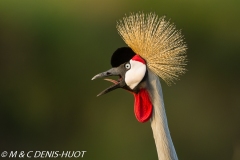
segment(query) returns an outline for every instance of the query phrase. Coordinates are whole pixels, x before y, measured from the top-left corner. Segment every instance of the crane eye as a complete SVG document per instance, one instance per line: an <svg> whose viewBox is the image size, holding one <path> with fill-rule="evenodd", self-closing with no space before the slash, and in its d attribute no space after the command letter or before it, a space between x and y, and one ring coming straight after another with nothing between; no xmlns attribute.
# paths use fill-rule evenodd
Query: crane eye
<svg viewBox="0 0 240 160"><path fill-rule="evenodd" d="M128 63L127 64L126 62L125 67L128 71L131 67L132 66Z"/></svg>

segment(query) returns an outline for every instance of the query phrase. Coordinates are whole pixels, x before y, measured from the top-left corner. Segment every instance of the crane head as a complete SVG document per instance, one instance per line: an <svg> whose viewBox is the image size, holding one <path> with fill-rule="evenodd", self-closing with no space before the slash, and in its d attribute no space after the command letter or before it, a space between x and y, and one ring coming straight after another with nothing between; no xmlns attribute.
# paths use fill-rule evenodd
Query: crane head
<svg viewBox="0 0 240 160"><path fill-rule="evenodd" d="M92 80L99 78L103 78L111 76L119 76L119 80L109 79L104 79L111 82L115 84L111 86L104 90L96 96L99 96L105 94L118 88L122 88L127 90L133 93L137 93L139 91L141 82L143 82L146 74L147 69L145 60L138 55L134 53L130 47L121 47L123 48L118 48L113 54L111 58L111 62L112 68L104 72L98 74L93 77Z"/></svg>
<svg viewBox="0 0 240 160"><path fill-rule="evenodd" d="M132 49L129 47L121 47L123 48L118 48L113 54L111 58L111 62L112 68L104 72L98 74L91 79L93 80L97 78L103 78L111 76L118 76L119 78L118 80L108 79L104 79L111 82L115 84L107 88L101 92L96 96L99 96L105 94L118 88L122 88L126 90L127 90L133 94L135 98L134 111L136 117L139 122L145 122L149 120L151 116L152 112L152 104L147 90L145 89L146 83L145 83L147 75L147 70L146 61L140 56L134 53Z"/></svg>
<svg viewBox="0 0 240 160"><path fill-rule="evenodd" d="M181 31L176 30L175 26L168 21L165 20L165 17L159 17L153 13L145 14L140 12L135 14L133 13L117 22L117 28L118 32L128 46L117 49L113 54L111 58L111 62L112 68L93 77L92 80L99 78L105 78L109 76L119 76L118 80L108 79L104 79L115 84L100 92L98 96L105 94L118 88L122 88L132 92L135 98L134 109L136 118L140 122L146 122L151 116L153 103L151 101L152 97L151 92L154 88L149 86L150 77L151 73L163 79L169 85L173 83L181 75L187 70L185 69L186 63L186 51L187 47L182 36Z"/></svg>

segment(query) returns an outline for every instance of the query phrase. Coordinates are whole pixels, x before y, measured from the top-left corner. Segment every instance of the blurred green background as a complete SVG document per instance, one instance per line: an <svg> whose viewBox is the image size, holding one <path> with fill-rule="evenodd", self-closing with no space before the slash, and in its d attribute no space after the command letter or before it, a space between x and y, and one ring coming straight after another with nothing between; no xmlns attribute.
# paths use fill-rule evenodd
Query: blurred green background
<svg viewBox="0 0 240 160"><path fill-rule="evenodd" d="M113 52L119 47L126 46L118 34L116 28L116 21L120 19L126 14L140 11L157 13L159 16L166 15L182 32L188 45L188 71L177 84L170 87L162 82L165 103L169 125L172 137L179 159L186 160L240 160L240 36L240 1L229 0L196 1L185 0L181 1L165 0L160 1L148 0L143 1L131 0L114 1L108 0L29 1L2 1L0 3L0 151L32 151L40 150L57 151L87 151L83 159L93 160L98 159L130 160L135 159L141 160L152 159L157 159L157 155L149 121L143 124L138 123L133 112L133 96L120 89L96 99L96 95L111 84L102 80L91 81L92 77L96 74L110 68L110 58Z"/></svg>

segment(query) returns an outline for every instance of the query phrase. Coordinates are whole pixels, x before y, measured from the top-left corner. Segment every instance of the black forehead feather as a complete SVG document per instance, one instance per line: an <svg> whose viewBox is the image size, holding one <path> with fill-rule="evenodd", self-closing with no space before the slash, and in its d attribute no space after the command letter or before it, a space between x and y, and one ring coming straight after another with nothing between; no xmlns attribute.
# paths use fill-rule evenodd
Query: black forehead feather
<svg viewBox="0 0 240 160"><path fill-rule="evenodd" d="M117 67L122 64L129 61L134 55L136 55L130 47L120 47L122 48L118 48L113 54L111 58L111 63L112 67Z"/></svg>

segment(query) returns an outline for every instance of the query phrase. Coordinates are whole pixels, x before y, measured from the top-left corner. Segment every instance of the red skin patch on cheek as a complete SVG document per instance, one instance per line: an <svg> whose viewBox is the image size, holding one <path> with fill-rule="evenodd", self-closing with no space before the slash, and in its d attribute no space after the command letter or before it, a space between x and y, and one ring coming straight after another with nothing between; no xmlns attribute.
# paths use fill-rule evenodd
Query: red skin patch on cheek
<svg viewBox="0 0 240 160"><path fill-rule="evenodd" d="M141 57L139 55L135 55L132 59L132 60L140 62L144 64L146 64L145 60Z"/></svg>
<svg viewBox="0 0 240 160"><path fill-rule="evenodd" d="M147 90L145 89L141 89L138 93L134 93L135 101L134 108L134 112L136 117L139 122L143 123L149 120L151 116L152 112L152 103L151 103L149 95Z"/></svg>

